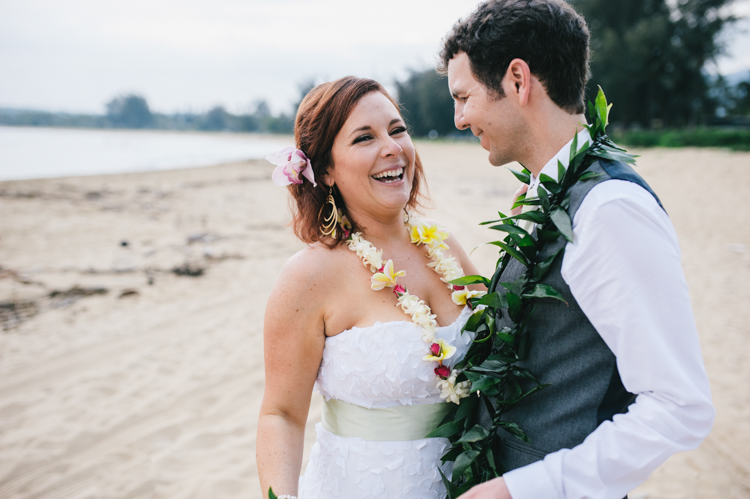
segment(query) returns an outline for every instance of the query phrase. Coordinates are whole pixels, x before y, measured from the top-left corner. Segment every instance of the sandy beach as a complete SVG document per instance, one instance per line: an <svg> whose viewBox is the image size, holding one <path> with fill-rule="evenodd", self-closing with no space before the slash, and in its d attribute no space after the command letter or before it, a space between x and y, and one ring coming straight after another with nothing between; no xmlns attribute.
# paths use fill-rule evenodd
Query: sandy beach
<svg viewBox="0 0 750 499"><path fill-rule="evenodd" d="M286 259L302 247L289 230L286 191L271 184L272 165L262 160L206 168L43 180L0 182L0 498L261 498L255 459L255 432L263 388L262 323L267 295ZM633 499L750 498L750 226L750 154L705 149L639 150L638 170L660 196L676 228L717 413L714 431L698 450L673 456L629 496ZM518 182L507 170L490 167L486 152L474 143L418 142L432 198L424 214L447 224L468 251L494 236L478 224L506 208ZM481 246L472 256L485 276L491 272L497 254L493 246ZM314 439L313 425L319 417L320 402L315 395L308 424L307 450Z"/></svg>

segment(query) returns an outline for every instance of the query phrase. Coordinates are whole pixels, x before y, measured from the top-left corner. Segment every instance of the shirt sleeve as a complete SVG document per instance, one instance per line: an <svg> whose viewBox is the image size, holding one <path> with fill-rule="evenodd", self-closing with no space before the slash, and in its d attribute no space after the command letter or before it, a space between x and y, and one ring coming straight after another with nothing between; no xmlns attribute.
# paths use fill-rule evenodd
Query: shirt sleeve
<svg viewBox="0 0 750 499"><path fill-rule="evenodd" d="M578 446L549 454L543 460L504 474L512 499L561 498L620 499L641 483L672 454L696 448L710 432L715 416L675 231L667 215L647 191L633 182L610 180L594 186L585 198L573 220L574 241L566 246L561 273L582 310L613 353L625 389L638 396L626 413L615 415L612 421L605 421Z"/></svg>

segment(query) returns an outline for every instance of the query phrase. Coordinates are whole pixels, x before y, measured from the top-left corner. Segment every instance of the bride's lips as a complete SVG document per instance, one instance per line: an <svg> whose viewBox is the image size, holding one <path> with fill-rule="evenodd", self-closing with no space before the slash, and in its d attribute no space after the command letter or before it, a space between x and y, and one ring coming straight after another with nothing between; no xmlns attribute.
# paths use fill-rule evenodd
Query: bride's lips
<svg viewBox="0 0 750 499"><path fill-rule="evenodd" d="M371 178L381 183L386 184L394 184L399 183L404 180L404 175L406 168L405 166L396 166L387 169L375 174L371 175Z"/></svg>

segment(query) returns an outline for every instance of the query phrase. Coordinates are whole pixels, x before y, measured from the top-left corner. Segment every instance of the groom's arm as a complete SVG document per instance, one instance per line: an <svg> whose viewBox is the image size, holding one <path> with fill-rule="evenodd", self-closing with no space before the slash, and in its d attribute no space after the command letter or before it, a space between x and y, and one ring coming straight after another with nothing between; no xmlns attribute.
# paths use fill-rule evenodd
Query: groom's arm
<svg viewBox="0 0 750 499"><path fill-rule="evenodd" d="M567 245L562 269L563 277L581 308L616 357L618 369L625 388L638 396L627 412L603 423L578 446L549 454L543 460L505 474L504 481L513 499L562 498L621 498L641 483L672 454L697 447L708 434L713 424L714 412L686 283L682 269L676 234L668 217L648 192L633 183L612 180L599 184L588 193L574 219L574 242Z"/></svg>

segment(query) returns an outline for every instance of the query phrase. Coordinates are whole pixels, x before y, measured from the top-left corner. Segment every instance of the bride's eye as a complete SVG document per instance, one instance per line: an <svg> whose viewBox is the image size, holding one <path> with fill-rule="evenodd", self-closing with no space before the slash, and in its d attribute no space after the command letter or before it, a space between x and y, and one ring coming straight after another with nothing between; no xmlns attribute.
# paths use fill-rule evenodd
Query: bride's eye
<svg viewBox="0 0 750 499"><path fill-rule="evenodd" d="M402 126L398 126L391 131L391 135L402 133L407 131L406 127Z"/></svg>
<svg viewBox="0 0 750 499"><path fill-rule="evenodd" d="M368 140L372 138L371 135L367 134L366 134L359 136L354 139L353 144L356 144L363 141Z"/></svg>

